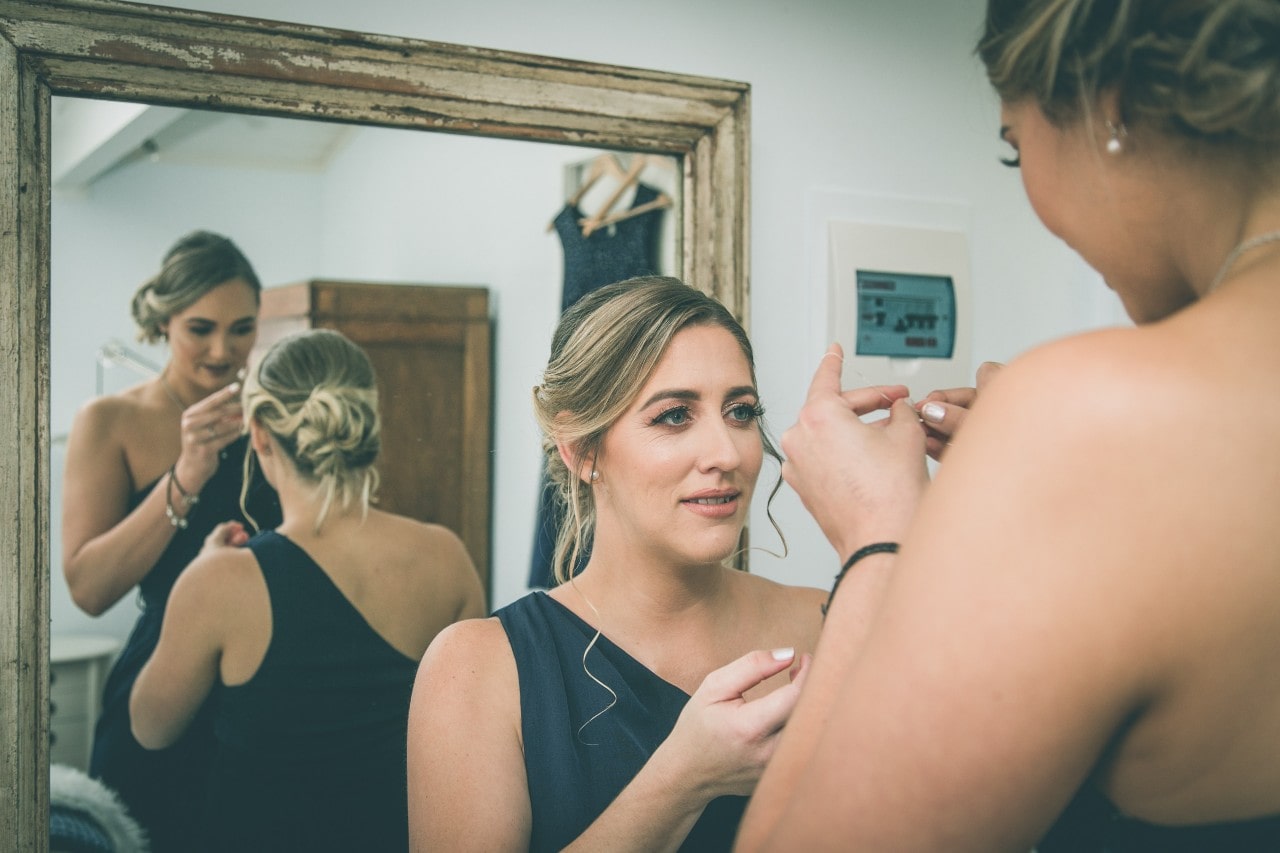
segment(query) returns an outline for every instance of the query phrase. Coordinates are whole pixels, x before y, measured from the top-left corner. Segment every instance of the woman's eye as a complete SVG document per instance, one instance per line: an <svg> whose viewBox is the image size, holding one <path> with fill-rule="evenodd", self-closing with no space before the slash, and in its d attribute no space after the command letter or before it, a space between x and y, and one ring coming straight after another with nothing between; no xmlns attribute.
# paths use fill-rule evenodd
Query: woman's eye
<svg viewBox="0 0 1280 853"><path fill-rule="evenodd" d="M252 334L255 332L255 327L252 323L247 325L233 328L233 333L240 336L244 336Z"/></svg>
<svg viewBox="0 0 1280 853"><path fill-rule="evenodd" d="M758 404L739 403L731 407L727 414L730 419L740 423L751 423L763 417L764 411L762 407Z"/></svg>
<svg viewBox="0 0 1280 853"><path fill-rule="evenodd" d="M1020 168L1020 153L1015 149L1014 155L1011 157L1003 157L999 158L999 162L1008 167L1013 168Z"/></svg>
<svg viewBox="0 0 1280 853"><path fill-rule="evenodd" d="M191 326L187 329L192 335L202 337L211 333L212 329L211 327L203 326Z"/></svg>
<svg viewBox="0 0 1280 853"><path fill-rule="evenodd" d="M657 416L652 422L655 424L664 424L674 426L682 426L690 420L689 408L681 406L666 410Z"/></svg>

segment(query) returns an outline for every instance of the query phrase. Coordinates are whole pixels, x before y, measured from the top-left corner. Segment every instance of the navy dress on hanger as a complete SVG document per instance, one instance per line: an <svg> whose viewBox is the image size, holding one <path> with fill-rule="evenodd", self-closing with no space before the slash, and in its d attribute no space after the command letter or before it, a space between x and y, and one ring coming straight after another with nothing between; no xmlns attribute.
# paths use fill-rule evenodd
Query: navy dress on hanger
<svg viewBox="0 0 1280 853"><path fill-rule="evenodd" d="M587 237L583 237L580 221L585 215L576 204L568 202L552 221L562 244L564 255L564 279L561 304L562 313L588 293L605 285L636 276L656 274L658 267L658 252L663 210L656 208L594 231ZM564 511L555 490L544 470L541 480L540 496L529 577L530 588L548 588L555 585L553 563L556 537ZM657 200L663 193L643 183L637 183L632 209ZM584 565L588 554L584 554L578 565Z"/></svg>

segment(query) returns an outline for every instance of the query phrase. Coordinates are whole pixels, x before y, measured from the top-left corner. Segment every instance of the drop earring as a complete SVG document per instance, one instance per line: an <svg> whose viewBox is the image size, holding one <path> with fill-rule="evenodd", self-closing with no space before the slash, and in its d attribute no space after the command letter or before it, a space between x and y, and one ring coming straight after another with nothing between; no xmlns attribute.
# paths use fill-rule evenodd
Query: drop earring
<svg viewBox="0 0 1280 853"><path fill-rule="evenodd" d="M1106 127L1111 135L1105 144L1105 149L1109 155L1115 156L1119 154L1123 151L1124 145L1123 141L1127 136L1127 129L1123 122L1116 124L1107 119Z"/></svg>

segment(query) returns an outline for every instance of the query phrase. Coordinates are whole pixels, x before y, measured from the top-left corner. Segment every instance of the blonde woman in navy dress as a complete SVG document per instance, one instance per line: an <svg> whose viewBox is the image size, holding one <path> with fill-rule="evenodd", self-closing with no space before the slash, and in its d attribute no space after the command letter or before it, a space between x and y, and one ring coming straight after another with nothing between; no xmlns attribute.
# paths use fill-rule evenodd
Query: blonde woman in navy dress
<svg viewBox="0 0 1280 853"><path fill-rule="evenodd" d="M247 378L243 398L253 456L280 496L284 519L278 528L249 538L239 524L222 525L210 535L206 548L175 585L157 649L136 681L131 702L134 734L143 745L158 749L178 738L205 696L218 689L215 725L218 751L197 839L216 851L393 851L407 848L404 748L410 693L419 658L439 631L455 620L484 614L482 585L460 539L449 530L372 508L381 431L373 369L363 351L337 332L320 329L277 341Z"/></svg>
<svg viewBox="0 0 1280 853"><path fill-rule="evenodd" d="M823 591L778 584L732 568L765 453L776 456L764 431L750 345L741 327L719 302L673 278L646 278L607 286L585 296L565 314L553 339L551 359L534 400L548 464L567 509L556 561L563 582L549 592L534 592L497 612L492 619L463 622L444 631L427 652L415 688L409 735L409 803L412 841L419 850L728 850L747 799L797 696L795 677L818 637ZM566 580L586 539L593 544L585 569Z"/></svg>

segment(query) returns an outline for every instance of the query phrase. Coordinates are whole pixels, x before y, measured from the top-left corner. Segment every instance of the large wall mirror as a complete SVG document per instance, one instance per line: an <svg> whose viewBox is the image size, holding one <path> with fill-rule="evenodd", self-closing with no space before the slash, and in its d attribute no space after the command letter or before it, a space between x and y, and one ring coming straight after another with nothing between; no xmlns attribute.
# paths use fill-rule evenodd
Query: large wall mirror
<svg viewBox="0 0 1280 853"><path fill-rule="evenodd" d="M422 198L420 217L408 219L400 206L397 229L360 230L372 217L352 219L347 236L370 250L359 266L327 268L321 245L310 246L316 267L260 269L270 284L314 276L485 285L493 272L463 269L429 251L430 233L453 221L468 229L493 220L504 195L542 184L549 199L563 194L564 167L606 151L652 154L673 165L672 269L747 319L747 149L748 89L744 84L447 45L97 0L0 1L0 248L2 368L0 410L8 439L0 454L0 702L0 833L29 849L45 849L48 803L49 663L52 581L51 532L56 526L56 462L61 375L91 375L95 350L115 334L67 332L57 325L74 300L114 314L120 305L90 288L73 296L60 290L64 281L113 276L137 284L137 274L116 270L72 235L94 223L76 218L93 204L54 205L53 150L62 121L56 114L78 101L109 101L237 116L240 122L262 117L380 128L343 148L361 190L348 204L377 206L376 188L358 182L358 159L392 152L411 161L446 162L466 145L468 158L480 159L505 146L517 146L512 171L459 181L464 194ZM502 293L494 305L495 419L527 418L527 413L505 413L504 381L524 400L528 376L503 373L503 364L545 357L545 348L518 355L504 351L503 328L524 314L553 320L558 283L531 271L526 294ZM423 255L411 272L384 265L396 246ZM131 180L133 150L115 160L103 183ZM265 191L315 183L295 175L257 181ZM559 251L551 237L538 233L541 258ZM543 233L555 203L526 229ZM146 192L171 197L174 189L154 181ZM406 175L427 175L423 163L406 162ZM157 262L165 244L138 248ZM502 503L494 498L494 529L501 529ZM259 238L222 228L252 247ZM282 223L305 246L299 223ZM513 266L535 271L512 249ZM497 234L507 246L523 238Z"/></svg>

